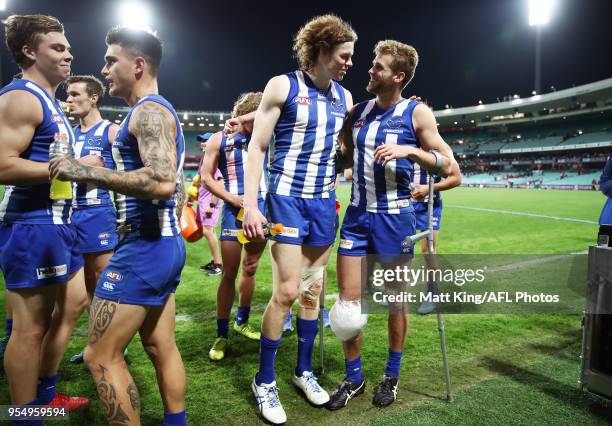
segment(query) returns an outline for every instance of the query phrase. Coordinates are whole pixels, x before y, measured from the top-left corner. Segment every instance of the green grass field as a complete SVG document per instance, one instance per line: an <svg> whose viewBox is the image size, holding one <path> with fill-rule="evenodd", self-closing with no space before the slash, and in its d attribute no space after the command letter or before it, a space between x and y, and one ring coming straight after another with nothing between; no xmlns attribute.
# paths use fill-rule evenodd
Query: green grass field
<svg viewBox="0 0 612 426"><path fill-rule="evenodd" d="M612 423L612 404L580 391L578 386L581 331L579 315L518 314L494 315L445 315L447 343L456 403L444 402L445 390L435 316L411 316L397 401L385 410L371 406L372 390L383 372L387 354L386 315L371 315L366 328L363 353L364 373L368 383L365 395L356 399L345 409L333 413L310 406L293 388L290 377L296 362L296 333L285 334L277 359L277 377L281 399L291 424L365 424L388 425L423 424L606 424ZM598 216L605 199L599 192L481 189L459 188L443 195L445 206L439 252L447 254L561 254L583 252L596 240ZM190 425L261 424L249 385L258 365L258 344L230 334L232 346L227 358L217 364L209 361L207 352L215 336L215 297L219 277L206 277L197 268L211 259L203 241L188 246L188 258L177 294L177 341L188 375L187 408ZM67 358L86 344L87 318L80 320L60 372L59 389L93 398L93 405L85 411L71 414L70 424L104 424L102 409L87 367L68 365ZM154 372L136 337L129 347L129 366L142 397L142 424L161 424L163 409L156 385ZM318 379L330 391L344 376L344 362L340 343L329 329L325 329L326 372ZM259 326L262 312L271 294L271 268L269 257L265 255L258 273L251 321ZM329 295L337 292L334 252L329 263ZM517 285L529 286L532 274L516 271ZM0 401L9 402L6 378L1 375ZM339 188L339 197L344 209L348 202L349 186ZM551 217L511 215L510 211ZM463 207L500 210L496 212L467 209ZM594 223L566 221L562 219L576 219ZM318 351L315 347L315 366Z"/></svg>

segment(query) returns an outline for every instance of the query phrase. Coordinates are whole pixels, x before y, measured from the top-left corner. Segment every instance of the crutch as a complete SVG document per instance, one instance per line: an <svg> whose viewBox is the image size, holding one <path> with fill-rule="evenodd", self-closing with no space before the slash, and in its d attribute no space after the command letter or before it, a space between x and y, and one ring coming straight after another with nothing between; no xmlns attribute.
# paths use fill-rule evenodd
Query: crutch
<svg viewBox="0 0 612 426"><path fill-rule="evenodd" d="M327 272L326 268L324 272L323 279L322 288L320 294L319 319L319 350L320 354L319 358L320 364L320 369L319 373L320 375L324 374L324 321L323 321L325 301L325 296L327 280Z"/></svg>
<svg viewBox="0 0 612 426"><path fill-rule="evenodd" d="M428 208L428 229L425 231L408 237L406 238L413 243L427 237L429 254L435 260L433 229L433 212L434 190L434 177L429 173L429 185ZM441 307L440 303L436 303L437 319L444 368L447 391L447 400L450 404L454 401L452 393L451 380L446 348L445 331L444 321L442 315ZM437 293L437 287L434 281L433 289Z"/></svg>

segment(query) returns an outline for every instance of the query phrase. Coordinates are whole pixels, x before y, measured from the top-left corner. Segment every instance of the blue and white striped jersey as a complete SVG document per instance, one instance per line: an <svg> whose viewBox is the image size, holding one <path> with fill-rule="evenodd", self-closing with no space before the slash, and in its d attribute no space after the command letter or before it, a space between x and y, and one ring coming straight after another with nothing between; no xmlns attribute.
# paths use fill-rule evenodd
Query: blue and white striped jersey
<svg viewBox="0 0 612 426"><path fill-rule="evenodd" d="M50 190L50 181L42 184L30 185L6 185L2 202L0 204L0 221L11 223L47 224L66 224L70 223L71 200L51 200L49 196ZM46 91L32 81L21 79L16 79L0 90L0 95L13 90L22 90L31 93L38 98L41 104L43 113L43 120L36 130L29 146L19 157L32 161L45 163L49 161L49 151L52 144L56 141L62 141L74 144L74 135L71 127L57 100L50 97Z"/></svg>
<svg viewBox="0 0 612 426"><path fill-rule="evenodd" d="M248 147L251 137L239 133L230 138L223 134L220 146L220 155L218 163L218 167L222 174L224 180L225 190L234 195L240 196L244 196L244 179L246 166L248 155ZM260 198L265 198L267 193L268 171L268 152L266 152L258 196Z"/></svg>
<svg viewBox="0 0 612 426"><path fill-rule="evenodd" d="M175 236L179 234L178 221L176 213L176 195L170 200L162 200L140 199L132 196L116 193L116 206L119 226L125 224L133 230L139 230L148 234L164 236ZM155 102L161 104L171 112L174 117L177 135L175 140L177 156L177 179L175 195L180 189L179 184L184 162L184 139L179 119L172 105L160 95L150 94L139 100L130 110L128 114L121 124L117 135L112 145L113 158L118 171L129 172L144 167L140 156L138 142L135 136L130 133L128 127L131 116L136 107L145 102Z"/></svg>
<svg viewBox="0 0 612 426"><path fill-rule="evenodd" d="M86 132L82 132L80 125L74 126L75 142L73 147L76 159L92 154L101 156L104 160L104 168L115 169L114 162L112 156L112 150L109 140L109 130L111 123L104 119ZM74 202L76 208L83 208L91 206L112 206L111 198L108 189L100 188L85 182L78 182L76 186Z"/></svg>
<svg viewBox="0 0 612 426"><path fill-rule="evenodd" d="M281 114L274 130L275 139L274 150L270 155L270 175L268 191L275 194L303 198L328 198L335 179L335 154L339 134L347 112L345 93L341 85L333 80L329 89L323 91L317 88L307 74L301 70L286 74L290 82L290 89Z"/></svg>
<svg viewBox="0 0 612 426"><path fill-rule="evenodd" d="M386 110L382 110L376 105L376 101L373 99L356 105L351 120L354 148L353 161L353 178L350 205L365 209L369 212L376 213L399 214L401 208L410 206L410 190L409 186L412 180L414 165L413 161L409 159L399 159L391 161L384 167L374 161L374 149L383 144L409 145L420 148L412 123L412 112L419 102L403 99L392 107Z"/></svg>
<svg viewBox="0 0 612 426"><path fill-rule="evenodd" d="M413 182L416 184L425 185L429 185L429 180L430 174L417 163L414 163ZM440 191L434 191L434 207L439 207L441 200L441 196ZM434 176L434 184L441 181L441 176ZM423 201L418 203L427 204L429 197L427 196Z"/></svg>

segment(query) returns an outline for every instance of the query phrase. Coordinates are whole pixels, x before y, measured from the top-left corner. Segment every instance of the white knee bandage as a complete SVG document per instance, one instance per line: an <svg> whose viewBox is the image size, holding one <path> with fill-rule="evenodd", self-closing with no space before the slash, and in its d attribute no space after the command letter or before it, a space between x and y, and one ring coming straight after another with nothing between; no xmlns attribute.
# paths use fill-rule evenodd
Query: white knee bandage
<svg viewBox="0 0 612 426"><path fill-rule="evenodd" d="M330 321L332 331L343 341L348 340L358 335L367 322L367 314L363 314L361 310L361 304L360 300L350 301L344 301L338 298L330 311Z"/></svg>
<svg viewBox="0 0 612 426"><path fill-rule="evenodd" d="M305 268L303 271L301 281L299 285L299 294L300 306L309 309L315 309L320 294L323 288L324 266L317 267Z"/></svg>

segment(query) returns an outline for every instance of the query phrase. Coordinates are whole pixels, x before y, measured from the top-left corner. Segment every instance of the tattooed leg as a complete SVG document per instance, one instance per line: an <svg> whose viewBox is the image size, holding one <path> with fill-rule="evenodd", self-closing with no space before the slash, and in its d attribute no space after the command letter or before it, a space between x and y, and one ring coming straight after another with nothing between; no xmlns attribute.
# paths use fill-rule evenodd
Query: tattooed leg
<svg viewBox="0 0 612 426"><path fill-rule="evenodd" d="M107 420L111 425L140 425L140 402L136 386L129 372L122 352L141 326L147 314L148 308L136 305L121 304L95 297L93 301L90 316L89 343L85 353L85 361L90 369L96 384L98 393L104 407Z"/></svg>
<svg viewBox="0 0 612 426"><path fill-rule="evenodd" d="M90 312L89 331L88 329L89 343L92 344L97 343L107 330L117 309L118 303L111 301L94 297Z"/></svg>

